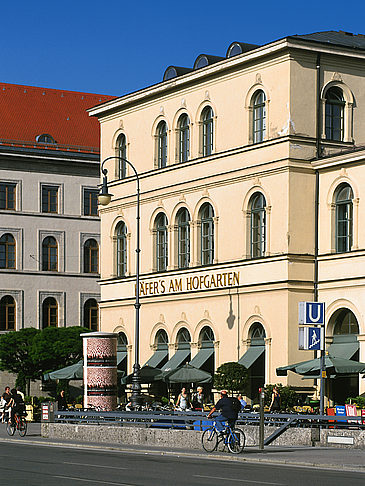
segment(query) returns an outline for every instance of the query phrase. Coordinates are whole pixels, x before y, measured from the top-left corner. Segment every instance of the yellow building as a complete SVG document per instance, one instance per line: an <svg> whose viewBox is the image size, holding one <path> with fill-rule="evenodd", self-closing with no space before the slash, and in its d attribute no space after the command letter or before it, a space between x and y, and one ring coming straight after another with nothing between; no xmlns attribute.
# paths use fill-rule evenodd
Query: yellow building
<svg viewBox="0 0 365 486"><path fill-rule="evenodd" d="M255 400L259 385L280 382L303 388L312 386L313 382L292 373L286 378L277 377L275 368L313 358L313 351L298 351L298 302L314 300L316 291L319 300L326 303L326 324L327 344L344 356L365 361L364 285L365 263L365 233L360 224L365 208L361 193L365 178L364 153L359 149L365 134L365 36L339 32L323 32L300 36L292 36L261 46L234 42L229 46L226 59L200 54L192 69L170 66L165 72L162 82L95 107L89 112L100 119L102 160L112 156L128 158L138 170L141 187L141 305L140 361L167 368L187 361L211 372L226 361L238 361L249 367L250 379L247 396ZM131 170L117 158L107 161L110 192L114 195L110 204L101 210L101 330L120 333L120 349L126 349L126 369L130 373L133 365L136 225L136 182ZM364 381L357 376L331 380L331 397L338 401L365 390ZM319 233L316 239L316 179L319 183Z"/></svg>

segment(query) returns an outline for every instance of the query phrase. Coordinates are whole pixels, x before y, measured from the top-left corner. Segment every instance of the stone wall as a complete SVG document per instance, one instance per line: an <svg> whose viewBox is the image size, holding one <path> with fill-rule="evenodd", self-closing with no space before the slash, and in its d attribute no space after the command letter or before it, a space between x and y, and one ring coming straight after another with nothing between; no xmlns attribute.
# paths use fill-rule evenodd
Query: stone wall
<svg viewBox="0 0 365 486"><path fill-rule="evenodd" d="M82 425L68 424L43 423L41 427L41 436L51 439L73 440L97 443L106 443L120 445L132 445L201 450L201 436L202 432L193 430L162 429L149 427L131 426L115 426L83 424ZM320 436L315 437L319 429L301 428L290 428L271 444L278 446L326 446L365 449L365 430L350 430L326 429L321 431ZM245 433L247 446L257 446L259 441L259 428L254 426L241 426ZM265 437L271 436L276 427L265 427Z"/></svg>

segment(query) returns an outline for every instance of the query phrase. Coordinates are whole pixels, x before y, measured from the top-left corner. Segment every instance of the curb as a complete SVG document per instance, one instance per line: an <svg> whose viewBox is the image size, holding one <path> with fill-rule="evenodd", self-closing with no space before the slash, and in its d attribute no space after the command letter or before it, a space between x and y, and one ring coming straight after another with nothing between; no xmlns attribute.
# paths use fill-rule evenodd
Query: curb
<svg viewBox="0 0 365 486"><path fill-rule="evenodd" d="M43 440L35 441L37 440L3 438L2 441L16 444L21 443L28 445L34 445L70 448L81 448L95 450L104 450L123 453L147 455L146 454L165 456L170 456L183 457L195 459L196 458L208 460L214 460L224 462L243 462L252 464L259 463L267 465L278 465L329 470L348 471L360 473L365 473L365 466L361 465L353 465L310 462L282 459L250 458L244 455L244 451L241 455L224 454L194 452L174 451L172 450L166 451L159 449L134 449L131 447L127 449L119 446L104 444L100 444L96 445L83 442L82 443L68 442L55 442Z"/></svg>

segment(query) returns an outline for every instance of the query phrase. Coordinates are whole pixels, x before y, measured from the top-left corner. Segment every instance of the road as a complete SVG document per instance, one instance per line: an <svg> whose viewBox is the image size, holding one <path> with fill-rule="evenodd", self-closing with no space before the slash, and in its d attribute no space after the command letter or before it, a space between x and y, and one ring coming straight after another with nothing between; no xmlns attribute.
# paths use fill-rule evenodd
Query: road
<svg viewBox="0 0 365 486"><path fill-rule="evenodd" d="M82 445L64 446L57 446L17 440L0 443L0 476L6 485L37 486L101 485L140 486L196 486L213 486L218 485L233 486L237 485L248 486L342 486L346 484L363 486L365 482L365 473L346 471L338 471L279 465L254 464L245 462L230 462L219 459L212 460L204 457L169 455L162 452L114 451L105 449L86 449Z"/></svg>

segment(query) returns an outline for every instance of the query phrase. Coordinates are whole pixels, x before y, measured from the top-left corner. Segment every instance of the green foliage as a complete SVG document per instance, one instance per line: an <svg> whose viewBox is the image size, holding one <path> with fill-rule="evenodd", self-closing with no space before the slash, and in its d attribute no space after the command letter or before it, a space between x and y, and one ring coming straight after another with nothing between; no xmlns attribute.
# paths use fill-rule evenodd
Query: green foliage
<svg viewBox="0 0 365 486"><path fill-rule="evenodd" d="M34 362L31 351L34 338L41 332L34 328L27 328L17 331L13 331L0 335L0 369L17 374L16 385L20 387L23 390L27 390L28 395L30 382L39 377L38 365Z"/></svg>
<svg viewBox="0 0 365 486"><path fill-rule="evenodd" d="M276 384L280 395L281 403L281 410L285 411L290 409L297 405L300 400L300 397L291 386L284 386L281 384ZM271 384L266 386L264 390L265 392L265 406L270 406L274 384Z"/></svg>
<svg viewBox="0 0 365 486"><path fill-rule="evenodd" d="M346 402L347 404L351 403L352 404L356 404L358 408L363 409L365 409L365 396L357 396L357 397L350 398L352 397L347 398Z"/></svg>
<svg viewBox="0 0 365 486"><path fill-rule="evenodd" d="M56 370L75 363L81 359L83 353L81 333L90 332L85 328L77 326L72 327L58 328L51 327L43 330L38 330L34 328L27 328L17 331L13 331L0 335L0 369L17 374L16 384L29 395L30 385L30 381L34 381L41 378L44 373Z"/></svg>
<svg viewBox="0 0 365 486"><path fill-rule="evenodd" d="M31 355L35 363L37 363L40 375L46 372L53 371L73 364L80 360L83 356L82 339L78 336L82 333L88 332L88 329L82 327L74 326L60 328L50 327L43 330L34 338Z"/></svg>
<svg viewBox="0 0 365 486"><path fill-rule="evenodd" d="M228 390L231 394L234 392L242 392L246 384L248 375L247 369L242 365L236 362L228 362L221 365L217 370L214 376L214 387L219 390Z"/></svg>

